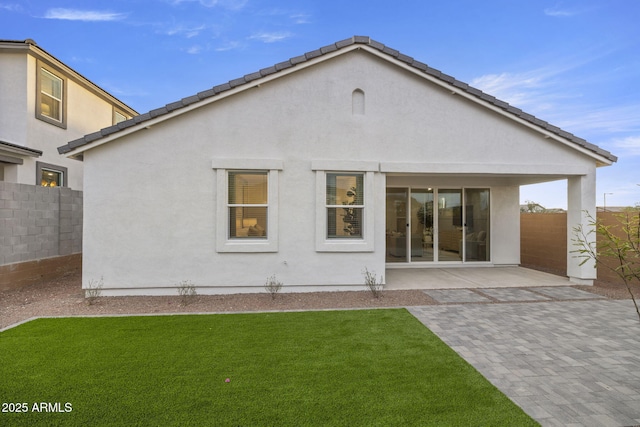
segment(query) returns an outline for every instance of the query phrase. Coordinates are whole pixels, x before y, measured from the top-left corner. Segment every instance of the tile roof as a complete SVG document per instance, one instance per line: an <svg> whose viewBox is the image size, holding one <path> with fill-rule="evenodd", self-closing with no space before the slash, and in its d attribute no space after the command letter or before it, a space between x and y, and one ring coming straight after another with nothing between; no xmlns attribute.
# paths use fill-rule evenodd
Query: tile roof
<svg viewBox="0 0 640 427"><path fill-rule="evenodd" d="M365 36L355 36L349 38L276 64L233 80L151 111L85 136L58 148L59 154L66 154L77 148L112 134L174 111L215 96L258 79L274 74L308 61L353 45L364 45L377 50L421 72L444 82L508 113L567 140L613 162L617 161L617 157L610 153L587 141L535 117L459 80L395 50Z"/></svg>

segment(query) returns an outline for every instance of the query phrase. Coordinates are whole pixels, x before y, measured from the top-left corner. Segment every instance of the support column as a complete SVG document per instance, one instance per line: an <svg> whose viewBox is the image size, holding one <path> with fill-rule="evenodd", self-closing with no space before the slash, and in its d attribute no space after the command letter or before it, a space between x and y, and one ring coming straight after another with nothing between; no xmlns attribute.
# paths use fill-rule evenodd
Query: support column
<svg viewBox="0 0 640 427"><path fill-rule="evenodd" d="M571 282L584 285L593 285L593 281L597 276L597 272L595 268L595 261L590 259L582 265L579 264L585 259L577 257L578 254L571 252L577 249L575 239L576 239L574 228L581 224L585 231L589 230L589 221L586 214L587 211L594 219L596 216L596 192L595 187L596 175L595 166L588 175L568 177L568 202L567 225L567 274ZM595 242L596 235L592 233L587 236L590 242Z"/></svg>

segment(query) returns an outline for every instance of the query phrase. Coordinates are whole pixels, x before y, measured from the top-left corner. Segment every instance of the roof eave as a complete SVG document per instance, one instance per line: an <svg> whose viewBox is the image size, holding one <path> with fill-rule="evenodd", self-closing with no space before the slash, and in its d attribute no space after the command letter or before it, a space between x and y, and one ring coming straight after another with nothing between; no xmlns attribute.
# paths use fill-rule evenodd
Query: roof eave
<svg viewBox="0 0 640 427"><path fill-rule="evenodd" d="M16 144L11 143L4 141L0 141L0 150L14 154L31 157L40 157L44 153L40 150L38 150L27 147L20 146Z"/></svg>

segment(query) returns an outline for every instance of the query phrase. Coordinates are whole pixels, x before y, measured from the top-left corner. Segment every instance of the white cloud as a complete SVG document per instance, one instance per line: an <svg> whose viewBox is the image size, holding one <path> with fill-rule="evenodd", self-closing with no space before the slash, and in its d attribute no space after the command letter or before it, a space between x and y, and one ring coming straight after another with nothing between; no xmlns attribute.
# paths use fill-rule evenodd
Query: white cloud
<svg viewBox="0 0 640 427"><path fill-rule="evenodd" d="M570 129L574 132L590 132L600 133L604 135L619 134L631 134L640 133L640 116L637 115L640 110L640 105L635 105L607 106L592 104L580 104L578 105L560 105L556 107L561 117L557 118L554 124Z"/></svg>
<svg viewBox="0 0 640 427"><path fill-rule="evenodd" d="M548 8L544 9L544 14L548 16L557 17L570 17L579 14L579 12L573 10L561 9L558 7L554 7L556 8Z"/></svg>
<svg viewBox="0 0 640 427"><path fill-rule="evenodd" d="M257 33L249 37L249 39L257 40L261 41L265 43L272 43L281 41L291 37L293 35L289 32L283 31L285 32L269 32L271 33L265 32Z"/></svg>
<svg viewBox="0 0 640 427"><path fill-rule="evenodd" d="M230 41L223 44L216 48L215 47L215 51L221 52L228 51L241 48L244 47L244 43L243 43L239 41Z"/></svg>
<svg viewBox="0 0 640 427"><path fill-rule="evenodd" d="M200 53L203 49L202 46L196 45L186 49L186 52L190 54L196 54Z"/></svg>
<svg viewBox="0 0 640 427"><path fill-rule="evenodd" d="M220 6L232 10L238 10L243 8L247 4L248 0L170 0L169 3L173 5L179 5L185 3L191 3L198 2L201 6L209 8Z"/></svg>
<svg viewBox="0 0 640 427"><path fill-rule="evenodd" d="M13 12L20 12L23 10L20 4L10 4L0 3L0 10L5 10Z"/></svg>
<svg viewBox="0 0 640 427"><path fill-rule="evenodd" d="M206 28L205 24L193 27L189 27L181 25L178 25L173 27L166 31L166 35L182 35L188 38L194 37L200 34L200 32Z"/></svg>
<svg viewBox="0 0 640 427"><path fill-rule="evenodd" d="M636 136L630 136L625 138L614 140L612 143L613 146L623 151L625 155L634 156L640 156L640 135Z"/></svg>
<svg viewBox="0 0 640 427"><path fill-rule="evenodd" d="M540 69L522 73L512 73L490 74L475 78L471 81L470 85L514 106L528 110L532 113L549 110L553 105L555 98L559 98L558 94L548 90L551 85L550 79L556 73L550 70Z"/></svg>
<svg viewBox="0 0 640 427"><path fill-rule="evenodd" d="M49 19L54 19L78 21L115 21L124 19L127 15L122 13L118 13L107 11L77 10L75 9L54 8L48 10L45 14L44 18Z"/></svg>
<svg viewBox="0 0 640 427"><path fill-rule="evenodd" d="M567 61L569 62L518 73L509 73L489 74L472 79L471 85L537 117L613 152L634 156L640 155L640 128L640 104L603 103L596 100L592 101L585 95L593 81L591 77L572 71L589 61Z"/></svg>
<svg viewBox="0 0 640 427"><path fill-rule="evenodd" d="M309 14L301 13L296 13L298 14L294 14L290 15L290 17L296 25L297 24L307 24L311 23Z"/></svg>

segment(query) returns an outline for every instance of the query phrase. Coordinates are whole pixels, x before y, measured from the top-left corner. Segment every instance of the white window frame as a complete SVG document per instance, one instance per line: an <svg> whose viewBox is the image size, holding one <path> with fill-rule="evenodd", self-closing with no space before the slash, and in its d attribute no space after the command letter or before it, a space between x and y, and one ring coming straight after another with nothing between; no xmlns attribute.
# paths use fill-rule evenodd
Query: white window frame
<svg viewBox="0 0 640 427"><path fill-rule="evenodd" d="M278 213L279 199L279 171L283 169L283 161L274 159L213 159L212 166L216 173L216 252L278 252L278 229L279 217ZM229 227L228 179L228 171L239 172L248 171L246 172L267 171L268 183L267 224L267 236L252 238L231 238Z"/></svg>
<svg viewBox="0 0 640 427"><path fill-rule="evenodd" d="M119 123L127 120L131 118L130 116L114 106L113 111L113 115L112 124L115 125Z"/></svg>
<svg viewBox="0 0 640 427"><path fill-rule="evenodd" d="M378 170L378 162L356 161L324 161L320 160L312 162L312 168L316 173L316 252L373 252L375 248L374 244L375 238L375 220L374 216L375 208L374 202L375 194L375 174ZM343 238L335 237L329 238L327 229L328 219L328 206L326 202L327 173L344 174L363 174L364 198L362 226L362 237L347 237Z"/></svg>

